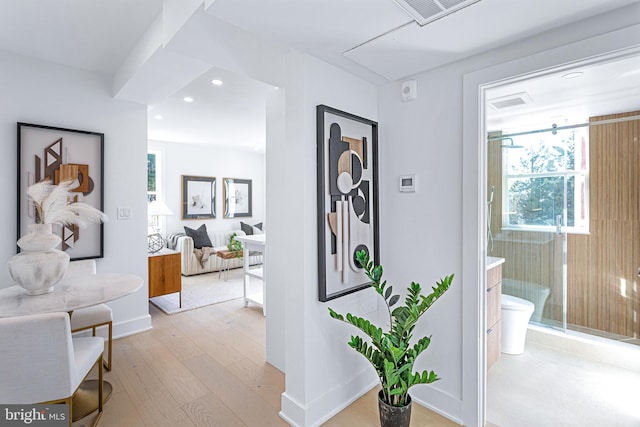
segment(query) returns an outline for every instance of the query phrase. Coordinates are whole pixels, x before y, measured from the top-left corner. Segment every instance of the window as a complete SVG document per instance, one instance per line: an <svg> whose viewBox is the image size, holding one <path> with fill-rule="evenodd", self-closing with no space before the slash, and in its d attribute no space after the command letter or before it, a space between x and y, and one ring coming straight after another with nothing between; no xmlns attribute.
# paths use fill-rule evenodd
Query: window
<svg viewBox="0 0 640 427"><path fill-rule="evenodd" d="M156 200L159 190L158 168L160 163L160 153L158 152L149 150L147 157L147 174L148 178L147 193L148 202Z"/></svg>
<svg viewBox="0 0 640 427"><path fill-rule="evenodd" d="M503 215L503 228L548 231L555 230L559 217L566 226L567 232L580 233L588 233L588 128L573 129L514 137L512 146L505 140L503 146L503 190L505 211Z"/></svg>

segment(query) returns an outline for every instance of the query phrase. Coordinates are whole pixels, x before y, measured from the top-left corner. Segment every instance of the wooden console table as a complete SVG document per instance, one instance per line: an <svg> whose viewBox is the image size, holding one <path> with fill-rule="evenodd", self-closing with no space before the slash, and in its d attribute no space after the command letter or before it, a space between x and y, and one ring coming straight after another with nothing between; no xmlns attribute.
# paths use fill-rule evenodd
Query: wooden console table
<svg viewBox="0 0 640 427"><path fill-rule="evenodd" d="M156 253L149 254L148 259L148 272L149 298L179 292L179 305L181 308L181 289L182 285L181 268L181 257L180 252L174 251L166 248Z"/></svg>

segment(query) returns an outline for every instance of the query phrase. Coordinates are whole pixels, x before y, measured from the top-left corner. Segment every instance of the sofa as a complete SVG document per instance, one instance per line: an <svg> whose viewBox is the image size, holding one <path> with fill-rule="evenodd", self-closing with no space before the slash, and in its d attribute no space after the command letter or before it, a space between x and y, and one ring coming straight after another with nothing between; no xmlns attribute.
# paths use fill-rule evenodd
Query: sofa
<svg viewBox="0 0 640 427"><path fill-rule="evenodd" d="M168 246L173 249L181 253L181 267L182 275L188 276L219 271L226 267L231 268L243 267L243 257L224 260L214 253L219 250L227 250L231 235L234 233L239 236L246 235L244 231L238 229L232 230L206 232L213 246L212 252L206 261L204 261L202 267L194 252L194 239L182 233L175 233L169 236L168 241ZM252 253L249 258L249 265L263 264L263 253Z"/></svg>

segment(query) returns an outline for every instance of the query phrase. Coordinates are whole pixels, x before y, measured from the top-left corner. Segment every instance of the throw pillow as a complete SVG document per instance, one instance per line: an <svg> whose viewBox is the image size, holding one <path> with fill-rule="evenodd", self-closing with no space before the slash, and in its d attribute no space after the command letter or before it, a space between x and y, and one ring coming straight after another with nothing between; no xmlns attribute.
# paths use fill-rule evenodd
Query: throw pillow
<svg viewBox="0 0 640 427"><path fill-rule="evenodd" d="M252 226L241 221L240 223L241 229L247 235L253 235L253 230Z"/></svg>
<svg viewBox="0 0 640 427"><path fill-rule="evenodd" d="M213 245L207 233L206 224L202 224L197 230L192 229L188 227L184 227L186 235L192 238L194 242L194 248L200 249L203 247L212 247Z"/></svg>
<svg viewBox="0 0 640 427"><path fill-rule="evenodd" d="M258 223L252 226L243 222L240 222L241 230L245 232L246 235L263 234L264 234L262 230L263 224L264 223Z"/></svg>

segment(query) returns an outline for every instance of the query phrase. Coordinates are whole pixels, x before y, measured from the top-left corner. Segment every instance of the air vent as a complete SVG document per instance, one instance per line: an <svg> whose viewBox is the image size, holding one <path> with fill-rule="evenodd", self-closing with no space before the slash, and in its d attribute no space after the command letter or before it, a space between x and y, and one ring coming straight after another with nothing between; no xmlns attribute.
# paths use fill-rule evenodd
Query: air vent
<svg viewBox="0 0 640 427"><path fill-rule="evenodd" d="M521 92L523 93L518 93L500 97L487 100L490 106L497 110L531 103L532 101L531 97L525 92Z"/></svg>
<svg viewBox="0 0 640 427"><path fill-rule="evenodd" d="M423 26L427 24L480 1L481 0L394 0L394 2L404 9L419 25Z"/></svg>

